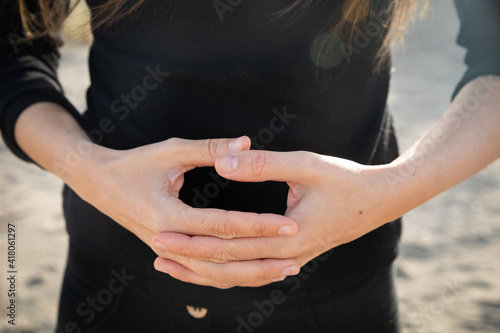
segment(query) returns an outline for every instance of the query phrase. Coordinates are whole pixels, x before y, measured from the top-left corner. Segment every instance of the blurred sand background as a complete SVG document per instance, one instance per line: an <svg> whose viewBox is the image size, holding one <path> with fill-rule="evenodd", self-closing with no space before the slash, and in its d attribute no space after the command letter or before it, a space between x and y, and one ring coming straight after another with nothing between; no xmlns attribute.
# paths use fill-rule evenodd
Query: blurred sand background
<svg viewBox="0 0 500 333"><path fill-rule="evenodd" d="M500 161L473 177L411 212L405 217L401 256L397 261L398 271L397 283L403 332L485 332L500 332ZM15 332L53 332L59 291L66 254L67 237L61 211L61 182L53 176L18 160L0 144L0 284L0 333ZM402 150L406 149L428 129L447 107L452 92L464 70L463 61L464 51L454 44L458 28L458 20L451 0L434 1L434 10L413 26L406 39L406 51L396 51L389 104L394 116ZM89 82L87 69L88 39L76 38L63 48L59 75L69 98L81 110L85 109L85 92ZM6 289L7 254L6 223L15 223L17 230L17 313L16 326L7 325L6 308L7 304ZM72 31L79 30L79 23L73 23ZM78 13L76 21L86 19Z"/></svg>

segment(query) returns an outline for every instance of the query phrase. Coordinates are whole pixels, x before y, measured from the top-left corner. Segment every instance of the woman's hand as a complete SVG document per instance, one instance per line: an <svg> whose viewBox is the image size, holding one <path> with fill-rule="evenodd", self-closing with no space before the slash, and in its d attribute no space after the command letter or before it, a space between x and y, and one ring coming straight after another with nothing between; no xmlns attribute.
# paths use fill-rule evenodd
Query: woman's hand
<svg viewBox="0 0 500 333"><path fill-rule="evenodd" d="M153 235L163 232L175 232L187 235L203 235L226 239L234 237L277 236L294 235L297 231L297 225L290 219L281 215L248 213L210 209L197 209L187 206L178 199L179 191L183 184L183 173L196 167L213 166L216 159L226 153L250 149L249 137L242 137L237 140L223 139L197 140L186 140L174 138L161 142L129 150L117 151L94 144L69 113L56 103L40 102L29 107L20 115L15 128L16 141L26 154L41 166L59 177L83 199L133 233L152 248ZM295 260L265 260L253 263L251 272L242 271L232 274L233 279L242 284L267 277L271 280L280 276L284 268L296 264Z"/></svg>
<svg viewBox="0 0 500 333"><path fill-rule="evenodd" d="M158 252L162 258L156 259L156 267L176 278L188 282L205 285L228 287L236 285L232 277L233 272L244 271L251 271L252 265L264 258L294 259L301 267L317 256L332 248L354 240L398 217L386 214L388 185L380 167L365 166L343 159L324 156L308 152L290 152L246 151L220 157L216 162L216 170L223 177L236 181L257 182L270 180L287 182L290 187L288 195L286 216L298 223L299 231L295 236L279 237L235 238L227 240L215 237L195 236L170 232L156 235L154 241L163 243L166 251ZM282 276L298 274L298 267L286 272ZM268 283L263 280L253 282L256 286Z"/></svg>
<svg viewBox="0 0 500 333"><path fill-rule="evenodd" d="M195 209L178 200L179 192L183 184L184 173L196 167L213 166L216 159L226 153L250 149L250 140L246 137L232 140L228 139L190 140L174 138L162 142L124 151L107 150L105 159L101 160L84 181L77 186L79 195L95 207L121 225L132 232L151 247L151 240L155 234L163 232L175 232L191 236L196 235L214 236L223 239L238 237L276 236L296 233L297 227L293 221L280 215L247 213L214 209ZM291 228L279 229L285 225Z"/></svg>

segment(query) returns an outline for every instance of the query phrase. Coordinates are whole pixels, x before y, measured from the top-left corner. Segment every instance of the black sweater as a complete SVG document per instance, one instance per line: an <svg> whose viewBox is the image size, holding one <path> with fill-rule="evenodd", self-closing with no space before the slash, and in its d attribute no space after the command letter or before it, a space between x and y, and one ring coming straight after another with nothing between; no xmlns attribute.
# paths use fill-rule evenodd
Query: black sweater
<svg viewBox="0 0 500 333"><path fill-rule="evenodd" d="M5 143L19 157L30 160L17 146L13 136L14 123L24 108L37 101L51 101L61 104L73 115L97 144L116 149L127 149L176 137L194 139L251 136L254 148L280 151L305 150L348 159L364 164L381 164L390 162L399 155L386 104L389 82L387 66L375 73L375 55L386 32L383 26L388 17L382 12L390 1L379 1L367 19L357 24L352 45L345 42L346 37L325 34L329 19L342 11L342 1L316 1L305 10L273 18L273 13L291 4L295 0L253 0L228 3L224 1L149 1L135 14L127 17L111 28L96 30L89 60L91 84L87 94L88 109L82 117L65 98L56 76L58 53L50 40L41 40L32 45L3 45L0 50L0 122ZM220 290L183 283L153 269L154 252L135 236L79 198L70 188L64 187L64 211L71 242L112 262L140 270L172 286L173 297L182 298L184 294L206 300L247 292L248 288ZM401 227L400 220L387 224L353 242L334 249L303 271L302 286L344 282L368 274L389 263L396 257ZM227 182L217 176L213 168L199 168L187 173L180 197L188 205L247 211L285 213L287 185L279 182L251 183ZM493 74L500 75L500 2L495 0L456 1L462 23L458 42L468 48L466 63L469 67L457 89L480 75ZM13 8L2 8L0 37L4 40L19 22ZM88 0L91 8L102 0ZM288 286L286 280L273 286Z"/></svg>

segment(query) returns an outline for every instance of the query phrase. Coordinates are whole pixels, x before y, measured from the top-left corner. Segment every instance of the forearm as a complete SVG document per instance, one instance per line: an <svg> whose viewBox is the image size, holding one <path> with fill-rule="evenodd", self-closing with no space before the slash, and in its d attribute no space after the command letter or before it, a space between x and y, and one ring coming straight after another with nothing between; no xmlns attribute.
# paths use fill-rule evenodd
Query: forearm
<svg viewBox="0 0 500 333"><path fill-rule="evenodd" d="M395 198L394 217L400 216L476 173L500 157L500 77L479 78L472 81L462 89L445 113L430 131L397 159L388 165L388 172L385 177Z"/></svg>
<svg viewBox="0 0 500 333"><path fill-rule="evenodd" d="M71 115L58 104L47 102L40 102L30 106L19 116L14 129L16 141L26 154L42 167L54 174L76 190L78 190L77 181L83 179L89 179L90 174L94 169L96 160L101 157L106 149L92 143L89 138Z"/></svg>

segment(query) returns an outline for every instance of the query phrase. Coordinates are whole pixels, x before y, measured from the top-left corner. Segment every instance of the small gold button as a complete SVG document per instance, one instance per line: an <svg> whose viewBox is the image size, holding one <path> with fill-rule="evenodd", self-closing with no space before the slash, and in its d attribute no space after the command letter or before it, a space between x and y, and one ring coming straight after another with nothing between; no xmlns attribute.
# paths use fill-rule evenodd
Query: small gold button
<svg viewBox="0 0 500 333"><path fill-rule="evenodd" d="M205 317L208 311L206 308L199 307L195 307L188 305L186 307L188 312L191 316L195 318L200 319Z"/></svg>

